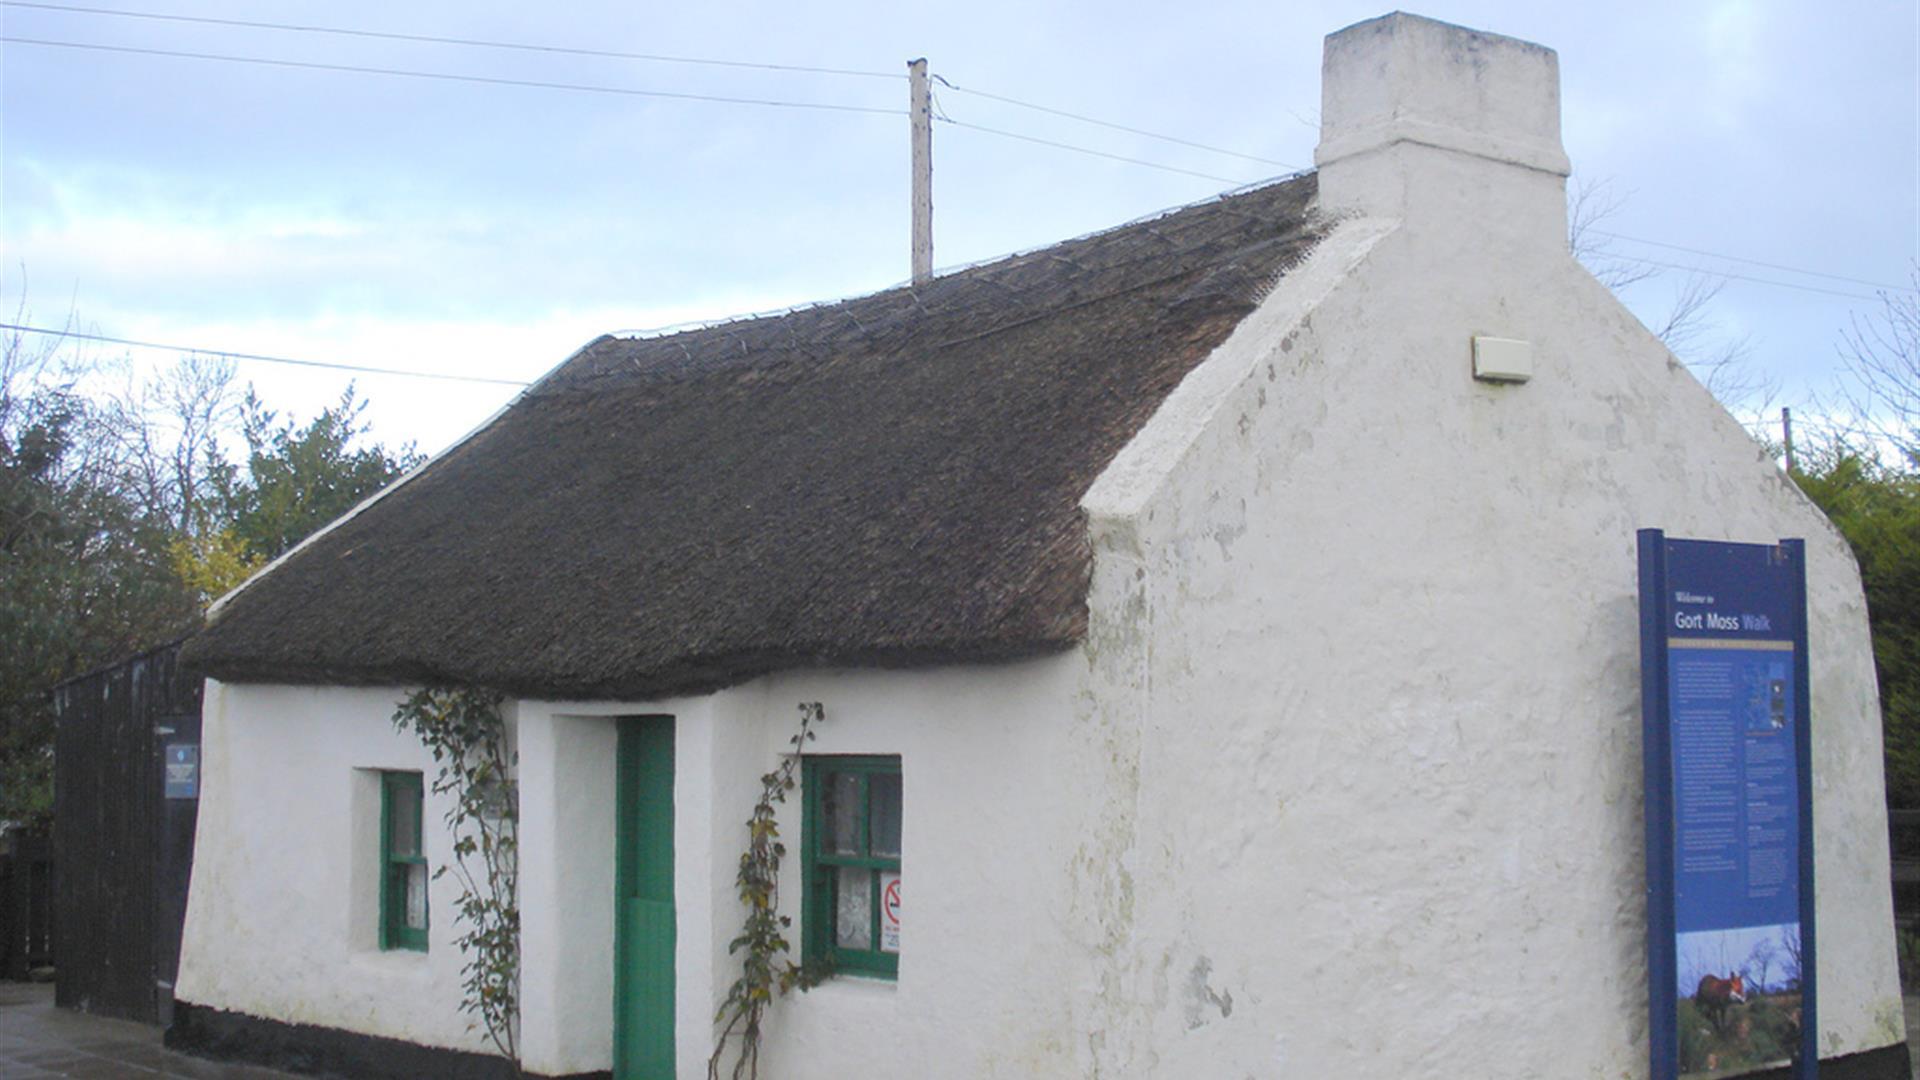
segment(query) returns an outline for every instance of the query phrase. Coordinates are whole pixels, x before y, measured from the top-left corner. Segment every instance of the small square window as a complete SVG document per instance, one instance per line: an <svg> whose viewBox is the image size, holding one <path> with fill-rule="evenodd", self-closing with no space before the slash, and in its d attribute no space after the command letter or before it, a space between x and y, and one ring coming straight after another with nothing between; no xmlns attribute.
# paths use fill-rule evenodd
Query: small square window
<svg viewBox="0 0 1920 1080"><path fill-rule="evenodd" d="M803 955L810 962L829 961L835 970L888 978L897 977L901 922L901 846L903 795L901 765L899 757L821 757L806 758L803 779L805 796L804 835Z"/></svg>
<svg viewBox="0 0 1920 1080"><path fill-rule="evenodd" d="M380 939L381 949L426 951L428 922L428 867L422 840L423 792L422 774L415 772L382 772Z"/></svg>

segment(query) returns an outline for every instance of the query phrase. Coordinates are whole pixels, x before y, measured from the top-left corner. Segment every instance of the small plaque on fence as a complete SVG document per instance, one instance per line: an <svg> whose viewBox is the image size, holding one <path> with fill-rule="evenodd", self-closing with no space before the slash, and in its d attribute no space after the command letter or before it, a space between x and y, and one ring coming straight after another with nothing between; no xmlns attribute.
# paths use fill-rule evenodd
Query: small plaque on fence
<svg viewBox="0 0 1920 1080"><path fill-rule="evenodd" d="M197 744L187 743L175 743L166 745L164 771L164 794L166 799L196 799L198 795L199 763L199 748Z"/></svg>

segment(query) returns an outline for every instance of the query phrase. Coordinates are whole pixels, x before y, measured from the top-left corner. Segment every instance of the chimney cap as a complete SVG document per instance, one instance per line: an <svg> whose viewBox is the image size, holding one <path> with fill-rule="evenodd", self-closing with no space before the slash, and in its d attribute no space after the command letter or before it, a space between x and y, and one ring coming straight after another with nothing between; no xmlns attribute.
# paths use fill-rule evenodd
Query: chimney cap
<svg viewBox="0 0 1920 1080"><path fill-rule="evenodd" d="M1560 139L1560 109L1557 53L1545 46L1396 11L1334 32L1326 38L1323 65L1322 133L1315 164L1323 166L1396 143L1410 142L1468 154L1565 177L1571 170Z"/></svg>

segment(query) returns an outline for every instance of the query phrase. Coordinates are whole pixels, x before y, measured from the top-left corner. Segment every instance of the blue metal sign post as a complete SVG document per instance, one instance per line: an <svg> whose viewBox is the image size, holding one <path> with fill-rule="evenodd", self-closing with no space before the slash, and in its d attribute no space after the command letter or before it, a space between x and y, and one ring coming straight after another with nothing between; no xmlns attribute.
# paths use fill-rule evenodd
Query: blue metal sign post
<svg viewBox="0 0 1920 1080"><path fill-rule="evenodd" d="M1763 545L1669 539L1658 529L1639 532L1639 559L1645 776L1651 1074L1654 1080L1733 1076L1793 1062L1801 1080L1817 1076L1813 836L1804 544L1798 539Z"/></svg>

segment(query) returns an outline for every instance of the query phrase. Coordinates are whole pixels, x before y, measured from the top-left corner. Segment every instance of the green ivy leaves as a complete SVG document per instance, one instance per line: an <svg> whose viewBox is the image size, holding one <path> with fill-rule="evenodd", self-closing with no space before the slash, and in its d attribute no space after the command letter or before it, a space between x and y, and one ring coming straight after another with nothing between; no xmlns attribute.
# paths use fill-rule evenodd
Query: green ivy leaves
<svg viewBox="0 0 1920 1080"><path fill-rule="evenodd" d="M520 914L517 907L517 789L511 778L511 756L501 709L503 694L476 688L428 686L402 700L392 719L398 730L415 733L440 767L431 789L437 795L454 795L444 820L454 838L452 863L440 866L433 875L436 880L451 873L463 891L455 905L464 932L455 940L464 956L462 1010L477 1017L468 1027L483 1026L490 1042L518 1069L516 1026L518 1008Z"/></svg>
<svg viewBox="0 0 1920 1080"><path fill-rule="evenodd" d="M779 840L777 808L797 786L795 778L805 744L815 738L813 727L825 719L821 702L800 703L801 722L777 768L761 777L762 793L748 821L748 848L740 857L736 881L739 897L746 912L741 934L729 942L729 955L740 955L741 968L715 1018L722 1025L708 1067L708 1080L719 1080L730 1038L738 1037L738 1051L729 1075L733 1080L756 1079L763 1012L776 995L817 985L826 971L797 965L787 958L792 948L784 932L792 926L791 918L778 914L778 875L787 850Z"/></svg>

